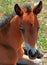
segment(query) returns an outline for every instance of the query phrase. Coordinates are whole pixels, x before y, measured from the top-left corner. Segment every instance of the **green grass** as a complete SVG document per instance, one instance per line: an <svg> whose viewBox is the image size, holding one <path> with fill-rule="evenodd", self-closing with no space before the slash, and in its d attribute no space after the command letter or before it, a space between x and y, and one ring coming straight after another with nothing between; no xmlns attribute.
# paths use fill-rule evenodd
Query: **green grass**
<svg viewBox="0 0 47 65"><path fill-rule="evenodd" d="M43 50L47 50L47 24L46 26L47 22L47 0L42 0L43 4L43 7L41 12L38 16L38 18L40 25L40 29L38 35L38 41L37 39L38 48L42 50L45 49ZM16 2L17 3L20 5L23 5L28 3L29 5L29 1L31 1L30 4L33 9L34 5L34 2L37 2L41 0L0 0L0 12L3 13L8 14L12 12L13 12L14 9L13 8ZM0 19L1 19L1 18L0 17Z"/></svg>

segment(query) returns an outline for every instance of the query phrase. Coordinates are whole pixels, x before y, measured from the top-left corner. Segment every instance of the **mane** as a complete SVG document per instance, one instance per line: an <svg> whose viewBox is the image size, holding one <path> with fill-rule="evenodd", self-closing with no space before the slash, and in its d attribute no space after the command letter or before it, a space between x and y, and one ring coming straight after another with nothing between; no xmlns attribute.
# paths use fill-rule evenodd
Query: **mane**
<svg viewBox="0 0 47 65"><path fill-rule="evenodd" d="M15 16L15 12L14 12L10 14L7 14L0 22L0 28L4 27L8 22L10 22L11 19Z"/></svg>

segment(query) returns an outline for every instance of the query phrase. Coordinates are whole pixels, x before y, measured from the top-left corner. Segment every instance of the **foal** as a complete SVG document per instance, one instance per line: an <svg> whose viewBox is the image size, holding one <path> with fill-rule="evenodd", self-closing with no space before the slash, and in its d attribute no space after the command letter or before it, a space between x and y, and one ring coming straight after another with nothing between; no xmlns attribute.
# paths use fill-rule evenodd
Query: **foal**
<svg viewBox="0 0 47 65"><path fill-rule="evenodd" d="M40 12L42 8L42 2L40 1L38 5L33 8L35 9L31 9L31 7L29 6L24 8L20 8L18 4L17 3L14 7L14 9L17 15L13 16L14 17L9 20L10 21L0 23L0 64L3 65L15 65L19 59L21 59L23 55L24 54L22 49L21 46L24 40L25 40L25 42L29 44L31 47L35 47L35 45L37 40L39 25L39 23L37 19L37 14L40 13ZM22 30L22 34L21 31L20 30ZM22 35L23 33L23 37Z"/></svg>

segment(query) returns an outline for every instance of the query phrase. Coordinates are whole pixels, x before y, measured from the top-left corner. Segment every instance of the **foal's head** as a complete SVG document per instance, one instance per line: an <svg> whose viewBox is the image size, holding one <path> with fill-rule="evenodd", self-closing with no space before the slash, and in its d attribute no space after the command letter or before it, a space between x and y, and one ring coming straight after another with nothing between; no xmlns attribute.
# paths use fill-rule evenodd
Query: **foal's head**
<svg viewBox="0 0 47 65"><path fill-rule="evenodd" d="M38 5L37 5L32 9L31 10L31 6L27 5L23 8L20 8L18 4L17 3L14 7L16 13L20 19L21 20L20 23L20 29L23 35L25 42L31 44L29 45L34 45L36 42L38 34L39 27L39 23L37 18L37 14L39 14L42 8L42 1L40 1Z"/></svg>

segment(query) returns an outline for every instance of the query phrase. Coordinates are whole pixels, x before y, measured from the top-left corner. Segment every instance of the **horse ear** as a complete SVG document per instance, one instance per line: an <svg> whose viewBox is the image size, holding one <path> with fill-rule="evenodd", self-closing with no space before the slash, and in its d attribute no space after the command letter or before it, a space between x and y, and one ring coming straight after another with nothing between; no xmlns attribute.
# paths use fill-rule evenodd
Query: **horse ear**
<svg viewBox="0 0 47 65"><path fill-rule="evenodd" d="M39 14L42 8L42 1L40 1L39 4L34 7L33 12L33 13L37 15L38 14Z"/></svg>
<svg viewBox="0 0 47 65"><path fill-rule="evenodd" d="M17 15L22 16L23 14L22 10L21 9L17 3L14 7L14 9Z"/></svg>

